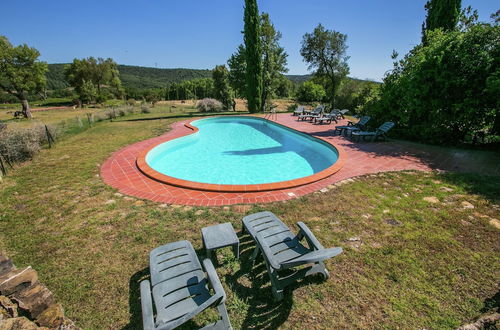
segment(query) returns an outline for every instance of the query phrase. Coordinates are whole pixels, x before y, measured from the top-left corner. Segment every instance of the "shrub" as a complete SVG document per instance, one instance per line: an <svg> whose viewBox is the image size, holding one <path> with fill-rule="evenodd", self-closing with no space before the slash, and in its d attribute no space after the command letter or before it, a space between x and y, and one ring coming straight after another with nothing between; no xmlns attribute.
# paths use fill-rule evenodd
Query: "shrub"
<svg viewBox="0 0 500 330"><path fill-rule="evenodd" d="M31 128L15 129L17 130L5 129L0 131L0 153L13 162L22 162L31 159L36 153L40 151L42 145L48 142L47 141L46 130L44 125L37 125ZM53 127L48 126L49 131L54 139L56 136L56 131Z"/></svg>
<svg viewBox="0 0 500 330"><path fill-rule="evenodd" d="M306 102L321 101L326 97L326 93L323 87L322 86L311 81L306 81L298 88L297 95L297 99L302 102Z"/></svg>
<svg viewBox="0 0 500 330"><path fill-rule="evenodd" d="M141 113L151 113L151 109L146 105L142 105L141 108Z"/></svg>
<svg viewBox="0 0 500 330"><path fill-rule="evenodd" d="M196 108L197 108L199 112L204 112L219 111L223 109L223 104L219 101L215 99L209 98L205 98L201 100L199 100L196 104Z"/></svg>
<svg viewBox="0 0 500 330"><path fill-rule="evenodd" d="M130 98L127 100L127 104L131 106L132 106L136 105L136 100L132 98Z"/></svg>

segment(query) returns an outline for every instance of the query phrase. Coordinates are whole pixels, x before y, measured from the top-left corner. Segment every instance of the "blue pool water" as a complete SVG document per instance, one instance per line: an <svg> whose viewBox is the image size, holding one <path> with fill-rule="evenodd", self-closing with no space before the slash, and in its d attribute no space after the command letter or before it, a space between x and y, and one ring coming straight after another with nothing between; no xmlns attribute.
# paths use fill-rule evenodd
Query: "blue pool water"
<svg viewBox="0 0 500 330"><path fill-rule="evenodd" d="M271 183L295 179L311 175L327 168L337 161L338 153L335 148L319 140L298 132L259 118L239 117L221 117L202 119L190 123L200 130L196 133L163 143L152 149L146 156L146 161L151 168L166 175L180 179L204 183L217 184L230 184L237 185Z"/></svg>

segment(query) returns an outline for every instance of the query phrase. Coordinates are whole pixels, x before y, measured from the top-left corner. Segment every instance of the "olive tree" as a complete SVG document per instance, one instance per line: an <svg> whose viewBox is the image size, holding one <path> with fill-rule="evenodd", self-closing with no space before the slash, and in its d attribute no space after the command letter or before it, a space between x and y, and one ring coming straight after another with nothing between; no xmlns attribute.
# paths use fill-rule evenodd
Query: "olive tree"
<svg viewBox="0 0 500 330"><path fill-rule="evenodd" d="M47 63L38 60L40 54L38 50L25 44L14 47L5 36L0 36L0 89L1 89L17 98L22 103L22 113L25 118L32 118L27 97L31 93L36 93L42 91L46 84L46 79L45 74L48 70Z"/></svg>
<svg viewBox="0 0 500 330"><path fill-rule="evenodd" d="M342 80L346 77L349 72L349 67L347 63L349 56L345 55L348 47L346 43L347 35L336 31L325 29L320 23L312 33L306 33L303 37L301 51L304 61L309 64L309 70L315 70L314 75L323 79L326 83L328 98L330 100L332 107L335 107L335 94Z"/></svg>

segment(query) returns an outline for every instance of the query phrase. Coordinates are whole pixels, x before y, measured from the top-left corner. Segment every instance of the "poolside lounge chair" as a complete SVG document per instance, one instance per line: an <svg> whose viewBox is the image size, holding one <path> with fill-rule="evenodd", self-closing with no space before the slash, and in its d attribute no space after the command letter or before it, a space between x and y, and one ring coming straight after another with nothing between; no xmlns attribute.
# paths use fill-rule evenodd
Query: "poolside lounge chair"
<svg viewBox="0 0 500 330"><path fill-rule="evenodd" d="M141 300L144 329L173 329L183 324L211 306L217 307L220 317L218 321L205 327L204 329L232 329L224 302L226 296L212 263L208 258L203 261L203 266L207 274L206 276L190 242L186 241L179 241L161 246L151 251L150 256L150 263L151 281L145 280L140 283ZM156 317L154 317L152 299L156 310ZM209 290L209 284L214 291L213 296Z"/></svg>
<svg viewBox="0 0 500 330"><path fill-rule="evenodd" d="M377 138L382 137L385 141L387 132L395 125L393 122L386 122L380 126L376 131L356 131L352 132L352 136L356 136L359 143L359 141L362 136L364 140L367 137L372 137L371 142L375 141Z"/></svg>
<svg viewBox="0 0 500 330"><path fill-rule="evenodd" d="M304 106L297 106L296 110L292 113L292 116L296 116L304 114L305 108Z"/></svg>
<svg viewBox="0 0 500 330"><path fill-rule="evenodd" d="M307 114L299 115L298 118L299 122L301 120L307 120L312 121L316 118L320 117L324 109L324 106L320 105L319 105L311 112Z"/></svg>
<svg viewBox="0 0 500 330"><path fill-rule="evenodd" d="M304 223L298 221L299 233L295 236L287 226L272 213L265 211L243 217L243 231L246 231L255 240L256 246L252 258L256 258L260 251L262 252L271 282L273 295L277 301L282 300L284 296L283 291L286 286L303 277L314 274L319 273L323 275L326 280L330 276L323 262L341 253L343 248L338 247L325 249L315 237L314 235ZM294 268L295 272L291 274L280 275L281 271L285 270ZM304 246L300 241L305 237L308 247ZM296 268L296 267L307 265L306 267Z"/></svg>
<svg viewBox="0 0 500 330"><path fill-rule="evenodd" d="M348 131L352 134L353 131L361 130L365 128L366 125L371 118L370 116L364 116L360 118L360 120L356 123L349 121L347 125L336 126L335 129L334 133L335 135L338 131L341 136L344 132L346 132L346 136Z"/></svg>
<svg viewBox="0 0 500 330"><path fill-rule="evenodd" d="M317 123L321 124L325 122L329 123L328 124L332 123L332 121L338 122L337 119L341 117L340 110L336 109L333 109L330 113L326 114L325 113L322 117L316 118L314 118L314 122Z"/></svg>
<svg viewBox="0 0 500 330"><path fill-rule="evenodd" d="M347 109L342 109L344 110L340 110L340 115L342 119L345 119L345 114L349 112L349 110Z"/></svg>

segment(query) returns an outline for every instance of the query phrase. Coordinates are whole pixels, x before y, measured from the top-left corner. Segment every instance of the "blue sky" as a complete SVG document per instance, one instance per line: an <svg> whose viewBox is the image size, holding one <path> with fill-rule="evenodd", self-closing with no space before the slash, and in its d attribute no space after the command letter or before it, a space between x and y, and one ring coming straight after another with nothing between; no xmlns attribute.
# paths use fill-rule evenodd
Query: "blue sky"
<svg viewBox="0 0 500 330"><path fill-rule="evenodd" d="M0 34L6 35L13 44L26 43L38 49L42 54L41 59L50 63L70 62L74 57L111 57L120 64L173 68L180 67L207 69L226 62L228 58L242 41L243 15L243 0L146 0L142 1L122 0L87 0L83 1L69 0L1 0ZM402 55L419 42L422 22L425 14L424 8L425 0L259 0L259 9L269 13L272 21L283 34L282 43L289 55L288 64L290 74L307 74L307 67L300 55L300 44L304 33L311 32L318 23L348 35L351 76L363 79L381 80L385 71L392 67L391 55L393 48ZM489 21L489 15L500 7L498 0L463 0L463 6L471 5L479 11L480 19Z"/></svg>

